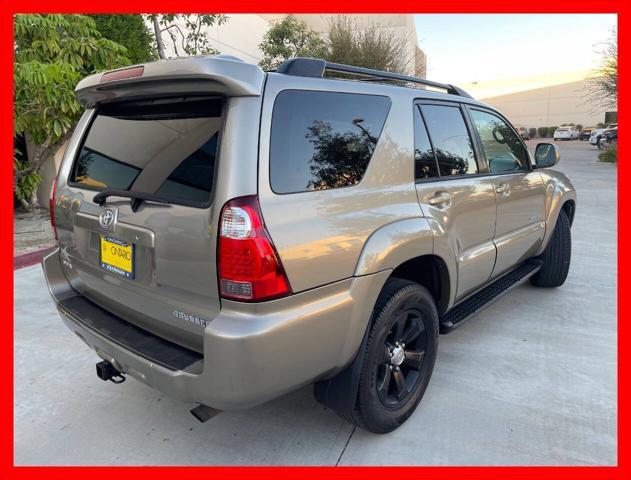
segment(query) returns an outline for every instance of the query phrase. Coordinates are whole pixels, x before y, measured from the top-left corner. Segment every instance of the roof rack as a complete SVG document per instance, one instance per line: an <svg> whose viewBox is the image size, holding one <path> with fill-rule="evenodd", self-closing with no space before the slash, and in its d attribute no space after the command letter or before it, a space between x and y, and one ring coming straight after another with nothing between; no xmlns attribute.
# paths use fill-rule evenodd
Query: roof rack
<svg viewBox="0 0 631 480"><path fill-rule="evenodd" d="M368 81L393 80L419 84L444 90L450 94L470 98L474 98L462 89L454 85L441 83L401 74L372 69L329 62L321 59L302 57L298 57L287 60L277 68L276 72L282 74L307 77L323 78L325 70L366 77Z"/></svg>

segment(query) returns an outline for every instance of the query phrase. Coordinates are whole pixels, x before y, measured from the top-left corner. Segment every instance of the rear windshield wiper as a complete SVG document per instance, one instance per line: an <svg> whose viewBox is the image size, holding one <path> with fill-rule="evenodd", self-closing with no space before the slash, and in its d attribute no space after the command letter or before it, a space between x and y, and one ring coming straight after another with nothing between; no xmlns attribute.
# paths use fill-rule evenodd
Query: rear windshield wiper
<svg viewBox="0 0 631 480"><path fill-rule="evenodd" d="M106 189L96 194L93 198L93 202L101 206L105 205L107 197L113 196L132 199L131 204L131 208L133 212L137 211L143 201L148 201L161 204L171 204L172 202L154 194L145 192L134 191L118 189Z"/></svg>

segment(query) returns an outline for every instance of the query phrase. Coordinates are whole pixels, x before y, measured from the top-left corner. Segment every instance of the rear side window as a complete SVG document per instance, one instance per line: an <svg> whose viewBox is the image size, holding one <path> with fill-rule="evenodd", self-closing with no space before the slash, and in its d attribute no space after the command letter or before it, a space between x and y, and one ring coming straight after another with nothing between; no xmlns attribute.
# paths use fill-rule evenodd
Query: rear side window
<svg viewBox="0 0 631 480"><path fill-rule="evenodd" d="M423 105L421 107L435 152L441 176L448 176L472 174L478 173L478 168L476 162L471 139L469 134L460 108L455 106Z"/></svg>
<svg viewBox="0 0 631 480"><path fill-rule="evenodd" d="M375 149L391 104L389 97L354 94L311 91L287 90L278 94L273 110L270 155L270 184L275 193L291 193L353 186L361 181Z"/></svg>
<svg viewBox="0 0 631 480"><path fill-rule="evenodd" d="M155 194L173 202L200 206L209 203L213 182L219 135L222 118L222 99L178 99L131 102L110 105L99 109L85 137L69 179L70 183L81 187L99 190L109 188L129 190Z"/></svg>

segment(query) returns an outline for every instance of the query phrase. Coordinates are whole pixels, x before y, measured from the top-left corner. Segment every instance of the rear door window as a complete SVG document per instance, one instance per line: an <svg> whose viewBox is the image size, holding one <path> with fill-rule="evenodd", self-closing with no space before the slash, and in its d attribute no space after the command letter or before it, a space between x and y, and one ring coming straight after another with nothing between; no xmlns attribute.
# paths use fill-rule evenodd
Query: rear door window
<svg viewBox="0 0 631 480"><path fill-rule="evenodd" d="M424 104L421 107L422 111L438 163L439 171L441 176L449 176L473 174L479 173L471 140L460 108L456 106Z"/></svg>
<svg viewBox="0 0 631 480"><path fill-rule="evenodd" d="M313 91L287 90L277 94L272 117L270 160L270 182L273 192L282 194L345 187L359 183L363 177L378 141L391 104L389 97L368 95Z"/></svg>
<svg viewBox="0 0 631 480"><path fill-rule="evenodd" d="M109 105L99 109L85 137L69 179L71 185L98 190L114 188L155 194L172 202L196 206L208 205L212 188L222 117L223 100L219 99L182 99L129 102Z"/></svg>
<svg viewBox="0 0 631 480"><path fill-rule="evenodd" d="M414 111L415 147L414 151L415 157L415 176L416 180L421 180L438 177L438 169L436 160L420 110L419 106L415 104Z"/></svg>

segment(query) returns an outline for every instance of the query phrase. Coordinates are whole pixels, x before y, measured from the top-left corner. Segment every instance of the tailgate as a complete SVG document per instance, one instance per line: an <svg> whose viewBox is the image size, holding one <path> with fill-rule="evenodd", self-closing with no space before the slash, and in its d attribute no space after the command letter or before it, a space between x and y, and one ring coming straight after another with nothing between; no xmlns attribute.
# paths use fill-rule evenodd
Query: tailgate
<svg viewBox="0 0 631 480"><path fill-rule="evenodd" d="M111 103L97 108L85 121L85 128L74 156L63 161L71 163L67 177L58 179L56 206L57 225L65 272L73 287L93 302L130 322L187 347L202 351L203 329L219 312L216 264L216 230L212 224L213 196L226 101L221 97L184 97L137 100ZM121 196L109 196L101 207L93 201L94 194L108 190L149 193L155 201L139 201Z"/></svg>

